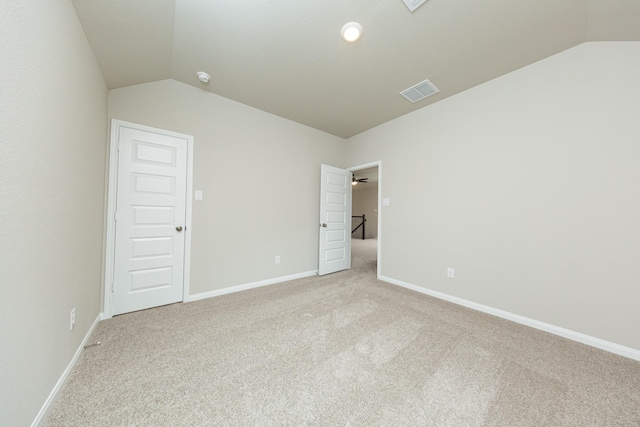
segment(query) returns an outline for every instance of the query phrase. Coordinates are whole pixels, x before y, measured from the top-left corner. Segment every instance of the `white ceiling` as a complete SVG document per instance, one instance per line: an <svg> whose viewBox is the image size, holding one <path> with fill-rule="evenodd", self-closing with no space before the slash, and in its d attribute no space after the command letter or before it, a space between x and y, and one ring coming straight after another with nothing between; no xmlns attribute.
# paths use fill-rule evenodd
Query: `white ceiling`
<svg viewBox="0 0 640 427"><path fill-rule="evenodd" d="M586 41L609 40L640 40L640 0L429 0L412 14L401 0L325 0L312 2L296 0L264 0L248 3L230 0L72 0L105 79L110 89L171 78L341 137L347 138L377 125ZM440 89L440 93L412 105L397 93L427 78ZM349 21L359 21L364 27L362 40L348 45L340 39L340 28ZM207 85L200 84L194 73L201 70L210 74L213 80Z"/></svg>

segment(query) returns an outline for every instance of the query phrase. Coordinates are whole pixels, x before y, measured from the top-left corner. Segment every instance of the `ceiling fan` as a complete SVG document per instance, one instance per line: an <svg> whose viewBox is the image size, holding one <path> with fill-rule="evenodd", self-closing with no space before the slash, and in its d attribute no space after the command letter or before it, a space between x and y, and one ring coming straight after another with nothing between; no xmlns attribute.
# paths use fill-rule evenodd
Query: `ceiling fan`
<svg viewBox="0 0 640 427"><path fill-rule="evenodd" d="M360 182L363 183L367 183L367 182L369 178L365 177L366 178L356 178L355 174L352 174L352 185L355 185Z"/></svg>

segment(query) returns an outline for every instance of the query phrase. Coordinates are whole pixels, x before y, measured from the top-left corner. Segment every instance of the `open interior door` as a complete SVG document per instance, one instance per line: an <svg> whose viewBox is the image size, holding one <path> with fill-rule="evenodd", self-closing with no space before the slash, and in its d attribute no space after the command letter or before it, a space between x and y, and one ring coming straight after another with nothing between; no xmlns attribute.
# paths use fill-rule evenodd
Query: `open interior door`
<svg viewBox="0 0 640 427"><path fill-rule="evenodd" d="M352 201L351 184L351 174L348 170L321 164L321 187L319 241L319 261L318 274L323 275L351 268L351 205Z"/></svg>

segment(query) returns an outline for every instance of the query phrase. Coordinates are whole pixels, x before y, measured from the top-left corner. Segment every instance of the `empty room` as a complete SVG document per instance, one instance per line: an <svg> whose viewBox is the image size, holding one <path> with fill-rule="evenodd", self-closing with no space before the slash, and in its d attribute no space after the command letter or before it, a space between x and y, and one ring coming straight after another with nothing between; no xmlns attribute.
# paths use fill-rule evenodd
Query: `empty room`
<svg viewBox="0 0 640 427"><path fill-rule="evenodd" d="M371 426L640 426L640 0L507 0L267 1L250 4L226 0L5 0L0 3L0 219L0 285L7 293L0 303L0 426Z"/></svg>

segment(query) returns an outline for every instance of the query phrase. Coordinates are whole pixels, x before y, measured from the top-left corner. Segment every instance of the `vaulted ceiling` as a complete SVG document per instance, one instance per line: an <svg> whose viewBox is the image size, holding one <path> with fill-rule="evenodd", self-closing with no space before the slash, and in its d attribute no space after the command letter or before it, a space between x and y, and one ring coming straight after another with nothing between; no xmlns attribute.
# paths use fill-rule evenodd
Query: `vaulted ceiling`
<svg viewBox="0 0 640 427"><path fill-rule="evenodd" d="M586 41L640 40L640 0L428 0L412 14L401 0L262 0L250 3L233 0L72 0L109 89L171 78L341 137L345 138ZM412 105L399 92L427 78L441 90L438 94ZM349 21L358 21L364 28L362 40L349 45L340 38L340 28ZM196 71L205 71L213 77L206 86L196 79Z"/></svg>

